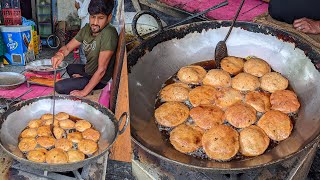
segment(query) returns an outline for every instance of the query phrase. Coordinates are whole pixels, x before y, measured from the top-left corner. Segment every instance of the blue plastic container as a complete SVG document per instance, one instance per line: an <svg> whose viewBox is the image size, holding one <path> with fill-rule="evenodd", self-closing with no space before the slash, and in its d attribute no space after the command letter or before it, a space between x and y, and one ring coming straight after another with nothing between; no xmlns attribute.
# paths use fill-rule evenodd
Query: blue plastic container
<svg viewBox="0 0 320 180"><path fill-rule="evenodd" d="M5 46L6 46L6 52L5 57L9 64L16 65L24 65L28 62L32 60L34 60L33 43L29 43L32 42L31 26L0 26L0 30L2 34Z"/></svg>

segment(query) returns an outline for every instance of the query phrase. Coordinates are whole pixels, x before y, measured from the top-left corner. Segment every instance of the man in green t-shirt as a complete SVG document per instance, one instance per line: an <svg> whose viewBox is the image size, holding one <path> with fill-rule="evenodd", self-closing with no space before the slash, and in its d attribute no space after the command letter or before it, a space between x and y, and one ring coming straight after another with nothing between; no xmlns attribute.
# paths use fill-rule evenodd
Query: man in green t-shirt
<svg viewBox="0 0 320 180"><path fill-rule="evenodd" d="M82 97L87 95L94 89L101 89L105 86L112 76L115 61L115 57L118 39L118 35L116 30L110 23L112 16L112 12L114 5L114 0L91 0L88 10L90 15L88 24L82 28L74 38L66 45L60 48L58 52L51 59L53 67L56 68L61 62L74 48L78 47L82 44L87 61L85 65L81 64L70 64L67 68L67 73L69 74L70 78L58 81L56 84L56 91L61 94L68 94Z"/></svg>

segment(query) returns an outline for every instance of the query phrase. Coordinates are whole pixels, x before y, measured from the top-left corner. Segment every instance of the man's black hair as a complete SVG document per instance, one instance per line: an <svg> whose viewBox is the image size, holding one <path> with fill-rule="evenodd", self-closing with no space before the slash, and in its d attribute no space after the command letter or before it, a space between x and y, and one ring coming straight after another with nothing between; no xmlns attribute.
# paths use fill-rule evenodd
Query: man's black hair
<svg viewBox="0 0 320 180"><path fill-rule="evenodd" d="M114 0L91 0L90 5L89 3L88 11L90 15L96 15L101 13L106 15L109 16L111 14L114 7Z"/></svg>

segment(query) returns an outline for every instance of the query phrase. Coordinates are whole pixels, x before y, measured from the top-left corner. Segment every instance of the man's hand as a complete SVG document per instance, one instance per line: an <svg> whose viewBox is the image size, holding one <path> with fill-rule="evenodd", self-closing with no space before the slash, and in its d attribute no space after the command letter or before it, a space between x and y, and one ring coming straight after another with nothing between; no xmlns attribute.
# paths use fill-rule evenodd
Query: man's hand
<svg viewBox="0 0 320 180"><path fill-rule="evenodd" d="M75 8L78 10L80 8L80 4L77 2L75 2Z"/></svg>
<svg viewBox="0 0 320 180"><path fill-rule="evenodd" d="M64 55L60 52L59 54L59 52L55 54L56 55L52 57L51 60L52 67L55 69L57 69L59 65L62 61L64 59Z"/></svg>
<svg viewBox="0 0 320 180"><path fill-rule="evenodd" d="M83 90L74 90L70 92L70 95L74 96L83 97L87 96L89 93L88 93Z"/></svg>
<svg viewBox="0 0 320 180"><path fill-rule="evenodd" d="M306 33L315 34L320 34L320 21L316 21L306 18L302 18L300 19L296 19L293 24L294 28L298 30L299 31Z"/></svg>

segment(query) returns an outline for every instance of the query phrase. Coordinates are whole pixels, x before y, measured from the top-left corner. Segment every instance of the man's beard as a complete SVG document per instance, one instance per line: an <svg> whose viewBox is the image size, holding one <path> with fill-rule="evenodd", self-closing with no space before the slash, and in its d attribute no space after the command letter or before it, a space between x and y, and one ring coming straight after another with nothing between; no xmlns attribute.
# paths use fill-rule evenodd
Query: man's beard
<svg viewBox="0 0 320 180"><path fill-rule="evenodd" d="M100 26L96 25L91 25L90 28L91 33L97 33L101 32L101 30ZM94 29L96 30L92 30L92 27L98 27L96 28Z"/></svg>

